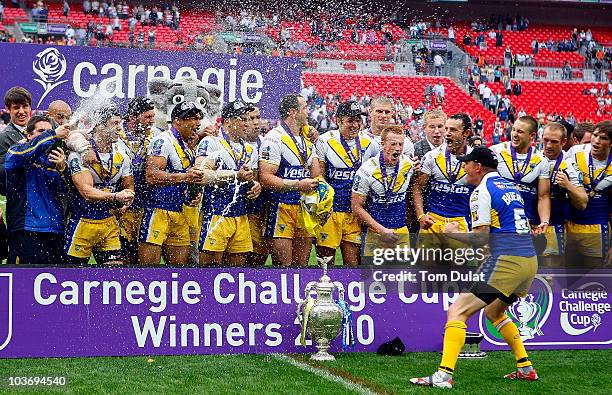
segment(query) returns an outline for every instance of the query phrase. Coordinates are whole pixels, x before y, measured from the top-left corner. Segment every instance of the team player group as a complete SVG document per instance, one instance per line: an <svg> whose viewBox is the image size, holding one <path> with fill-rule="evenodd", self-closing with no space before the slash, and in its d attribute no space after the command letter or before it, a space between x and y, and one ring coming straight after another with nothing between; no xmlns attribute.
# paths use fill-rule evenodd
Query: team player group
<svg viewBox="0 0 612 395"><path fill-rule="evenodd" d="M72 134L65 115L56 119L44 116L29 117L31 97L23 88L13 88L6 94L5 103L11 115L13 140L1 163L7 206L6 220L9 233L9 263L87 263L93 256L99 264L138 263L152 265L165 261L170 264L263 264L270 254L274 265L306 265L314 244L319 255L333 255L339 250L346 265L356 265L377 248L401 245L460 248L469 243L446 236L444 230L452 223L461 234L472 230L475 219L469 205L475 186L469 183L462 156L472 153L473 130L470 118L463 113L448 115L436 108L423 115L424 138L414 144L401 127L392 124L394 107L391 99L374 97L367 115L355 101L339 104L336 115L338 129L318 136L308 126L308 104L297 94L283 96L279 103L280 122L264 135L259 108L237 100L223 106L219 129L204 136L200 127L204 113L195 103L183 102L173 108L167 130L154 129L155 108L144 96L130 100L124 115L111 105L98 110L87 136L87 148L76 151L62 143ZM539 126L533 117L523 116L514 123L510 141L490 147L498 162L496 172L515 186L523 202L526 228L542 240L542 262L548 265L583 263L601 264L609 250L610 186L612 182L611 145L612 122L604 120L588 131L591 142L562 150L569 137L564 125L552 122L544 127L542 152L532 146ZM302 196L318 189L321 182L326 182L334 191L331 213L316 236L309 233L300 217ZM586 259L563 259L569 250ZM500 219L494 213L490 226L496 228Z"/></svg>

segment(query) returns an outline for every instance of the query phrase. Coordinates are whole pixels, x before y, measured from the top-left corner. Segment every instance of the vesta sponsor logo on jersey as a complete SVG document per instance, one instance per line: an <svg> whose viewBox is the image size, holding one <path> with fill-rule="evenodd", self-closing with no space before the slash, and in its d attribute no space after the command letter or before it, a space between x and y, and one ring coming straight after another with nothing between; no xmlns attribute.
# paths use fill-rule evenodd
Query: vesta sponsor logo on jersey
<svg viewBox="0 0 612 395"><path fill-rule="evenodd" d="M355 174L355 170L345 170L333 169L335 170L330 170L329 174L329 178L331 178L337 180L352 180Z"/></svg>
<svg viewBox="0 0 612 395"><path fill-rule="evenodd" d="M606 301L608 294L603 284L596 282L590 282L581 286L574 290L563 289L561 293L561 301L559 302L560 316L560 323L563 330L569 335L578 336L586 333L590 331L595 332L600 325L602 325L604 316L611 311L612 306Z"/></svg>
<svg viewBox="0 0 612 395"><path fill-rule="evenodd" d="M310 176L310 172L308 169L302 168L285 168L283 174L282 178L288 178L293 179L302 178L306 178Z"/></svg>
<svg viewBox="0 0 612 395"><path fill-rule="evenodd" d="M8 273L0 273L0 350L4 349L11 341L12 333L12 274Z"/></svg>

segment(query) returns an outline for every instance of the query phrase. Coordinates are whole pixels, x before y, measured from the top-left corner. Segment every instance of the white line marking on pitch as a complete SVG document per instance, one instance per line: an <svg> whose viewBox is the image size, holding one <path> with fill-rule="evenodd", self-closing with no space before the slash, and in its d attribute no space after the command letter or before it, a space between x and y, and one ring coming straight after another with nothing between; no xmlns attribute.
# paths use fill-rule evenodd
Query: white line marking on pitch
<svg viewBox="0 0 612 395"><path fill-rule="evenodd" d="M300 362L289 356L281 354L272 354L275 359L286 362L300 369L311 373L327 380L338 383L350 390L365 395L373 395L376 394L369 389L358 384L347 380L339 376L333 374L323 369L317 368L304 363Z"/></svg>

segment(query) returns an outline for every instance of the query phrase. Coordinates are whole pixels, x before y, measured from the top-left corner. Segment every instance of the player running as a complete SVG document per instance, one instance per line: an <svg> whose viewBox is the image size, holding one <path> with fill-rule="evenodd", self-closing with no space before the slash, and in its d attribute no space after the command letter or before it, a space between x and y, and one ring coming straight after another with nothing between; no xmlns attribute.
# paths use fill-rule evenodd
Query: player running
<svg viewBox="0 0 612 395"><path fill-rule="evenodd" d="M351 209L356 218L367 227L363 249L365 256L372 256L375 249L384 247L409 246L410 242L406 221L406 196L411 176L415 170L415 166L411 159L403 154L404 134L403 129L399 126L388 126L382 129L381 136L382 146L379 154L363 163L355 175L351 198Z"/></svg>
<svg viewBox="0 0 612 395"><path fill-rule="evenodd" d="M86 264L93 252L97 264L115 264L124 262L121 252L119 223L112 210L117 209L121 212L128 208L134 198L134 181L131 169L131 161L128 154L115 145L118 139L121 120L118 110L114 107L104 107L96 112L93 117L96 123L91 133L90 143L96 158L93 162L83 162L79 153L73 152L68 157L69 170L76 191L72 193L69 208L71 214L67 225L65 251L71 263Z"/></svg>
<svg viewBox="0 0 612 395"><path fill-rule="evenodd" d="M307 142L301 133L308 120L308 108L305 100L297 94L290 94L282 97L279 107L281 118L280 125L268 132L263 141L261 149L259 166L260 170L260 179L262 186L270 191L270 204L264 236L272 238L272 252L273 262L284 266L293 265L306 266L312 247L312 239L306 230L298 224L298 217L300 193L314 190L318 185L318 180L314 178L320 174L319 162L316 158L312 144Z"/></svg>
<svg viewBox="0 0 612 395"><path fill-rule="evenodd" d="M145 203L139 238L139 260L141 264L159 264L163 252L166 264L187 264L189 260L190 234L189 223L183 212L184 203L188 202L187 185L202 183L202 172L193 166L195 157L188 144L188 140L199 128L203 113L193 102L184 102L175 107L171 112L172 125L170 130L158 134L151 141L146 162L145 178L151 190L151 198Z"/></svg>
<svg viewBox="0 0 612 395"><path fill-rule="evenodd" d="M421 170L418 174L412 189L416 214L420 225L420 242L424 247L431 248L435 247L439 248L448 247L458 248L466 246L445 238L440 238L439 234L443 231L445 224L449 222L457 222L461 231L466 233L469 229L469 197L474 188L467 183L464 163L458 160L457 156L472 152L466 140L472 135L472 126L470 118L465 114L459 113L451 116L445 121L445 144L426 153L422 160ZM423 198L423 194L427 194L426 205Z"/></svg>
<svg viewBox="0 0 612 395"><path fill-rule="evenodd" d="M612 262L612 255L610 251L610 218L612 175L612 121L607 120L597 123L591 138L591 143L575 147L574 153L571 158L575 163L588 195L588 203L584 211L571 207L567 225L568 239L568 245L575 246L580 258L568 263L591 266L601 266L601 258L606 258L605 264Z"/></svg>
<svg viewBox="0 0 612 395"><path fill-rule="evenodd" d="M547 246L543 254L543 259L542 263L546 266L559 266L565 253L565 242L566 238L565 227L571 206L578 210L583 210L587 207L588 197L583 185L581 175L577 173L575 163L562 149L567 139L567 130L562 124L555 122L547 124L543 131L543 151L549 162L551 177L551 223L546 232Z"/></svg>
<svg viewBox="0 0 612 395"><path fill-rule="evenodd" d="M353 180L356 172L363 162L379 155L380 148L376 142L366 134L360 132L362 113L357 102L349 101L339 105L336 112L336 117L339 129L331 131L320 136L316 143L317 155L321 169L326 181L334 188L333 213L323 226L317 241L317 249L320 256L334 256L337 249L341 249L344 264L353 266L359 264L361 237L361 227L357 219L351 211L351 192Z"/></svg>
<svg viewBox="0 0 612 395"><path fill-rule="evenodd" d="M490 244L491 257L480 268L484 281L473 284L469 293L461 293L456 302L450 306L445 329L442 360L437 371L429 376L409 379L412 384L442 388L452 388L455 365L466 338L466 321L483 308L487 318L499 332L513 351L516 361L517 370L504 378L531 381L537 380L538 376L530 361L515 324L505 313L506 309L517 300L518 296L525 296L537 272L537 259L530 234L531 230L525 212L524 201L515 184L497 174L498 163L495 154L487 148L480 147L475 149L469 154L458 158L465 163L467 182L476 187L470 198L470 206L472 221L472 232L462 234L458 222L449 222L443 231L446 235L479 248Z"/></svg>
<svg viewBox="0 0 612 395"><path fill-rule="evenodd" d="M220 136L207 136L200 143L197 149L196 167L202 169L206 187L207 200L202 209L203 215L199 246L200 252L200 264L218 264L222 262L234 265L245 265L246 253L251 252L253 248L247 214L247 200L256 198L262 190L257 180L258 155L255 147L243 140L249 126L248 107L241 101L234 101L226 104L221 112L222 124Z"/></svg>

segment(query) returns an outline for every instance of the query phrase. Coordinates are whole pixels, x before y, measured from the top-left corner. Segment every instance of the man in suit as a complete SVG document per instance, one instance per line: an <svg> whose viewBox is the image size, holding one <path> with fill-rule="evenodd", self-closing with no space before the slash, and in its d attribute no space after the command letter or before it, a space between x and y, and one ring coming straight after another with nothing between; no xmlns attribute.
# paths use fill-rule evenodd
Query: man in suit
<svg viewBox="0 0 612 395"><path fill-rule="evenodd" d="M26 138L25 131L28 122L31 116L31 109L32 97L29 91L22 87L16 86L7 91L4 98L5 106L6 111L10 114L11 121L7 126L0 134L0 195L6 195L6 184L5 157L9 147Z"/></svg>
<svg viewBox="0 0 612 395"><path fill-rule="evenodd" d="M445 124L447 116L441 109L433 109L426 112L424 116L424 126L425 138L414 144L414 153L420 160L428 152L443 144L445 133Z"/></svg>

